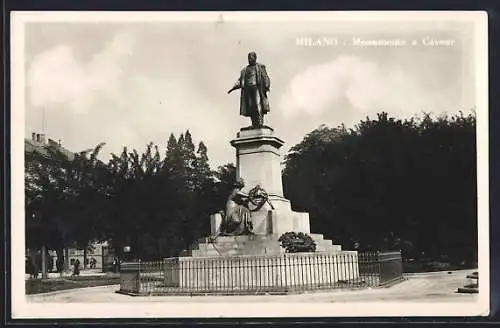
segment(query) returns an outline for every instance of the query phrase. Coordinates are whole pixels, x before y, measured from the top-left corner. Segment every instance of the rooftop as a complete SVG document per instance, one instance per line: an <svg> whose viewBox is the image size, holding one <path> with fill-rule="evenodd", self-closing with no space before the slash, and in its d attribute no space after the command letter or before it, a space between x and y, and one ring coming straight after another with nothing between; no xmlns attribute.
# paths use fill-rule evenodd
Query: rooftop
<svg viewBox="0 0 500 328"><path fill-rule="evenodd" d="M47 149L57 149L67 156L68 159L72 160L75 154L71 151L62 146L60 141L56 141L49 138L47 140L45 134L32 133L32 139L25 138L25 152L31 152L36 151L46 155L48 154Z"/></svg>

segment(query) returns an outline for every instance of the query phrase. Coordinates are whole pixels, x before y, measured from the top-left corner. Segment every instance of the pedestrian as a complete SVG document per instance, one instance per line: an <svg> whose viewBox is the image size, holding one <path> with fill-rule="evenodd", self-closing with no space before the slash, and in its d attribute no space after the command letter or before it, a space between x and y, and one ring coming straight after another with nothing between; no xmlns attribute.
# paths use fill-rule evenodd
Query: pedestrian
<svg viewBox="0 0 500 328"><path fill-rule="evenodd" d="M26 270L27 272L30 276L30 278L37 278L38 274L36 265L34 263L33 259L29 257L27 257L26 262Z"/></svg>
<svg viewBox="0 0 500 328"><path fill-rule="evenodd" d="M73 276L77 276L80 275L80 263L78 259L77 258L74 262Z"/></svg>
<svg viewBox="0 0 500 328"><path fill-rule="evenodd" d="M38 265L35 263L33 263L33 278L36 279L38 278L39 272L40 271Z"/></svg>
<svg viewBox="0 0 500 328"><path fill-rule="evenodd" d="M120 268L120 262L118 258L116 257L114 257L113 264L113 268L115 273L118 273Z"/></svg>

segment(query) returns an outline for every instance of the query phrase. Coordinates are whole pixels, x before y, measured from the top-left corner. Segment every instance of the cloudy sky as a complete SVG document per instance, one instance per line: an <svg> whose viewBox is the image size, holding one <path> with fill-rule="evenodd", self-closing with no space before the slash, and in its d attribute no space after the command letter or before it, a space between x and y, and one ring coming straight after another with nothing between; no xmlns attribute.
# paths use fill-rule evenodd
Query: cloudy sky
<svg viewBox="0 0 500 328"><path fill-rule="evenodd" d="M402 119L426 112L438 114L444 112L470 111L476 105L472 24L442 21L412 22L309 21L243 22L215 19L211 22L107 22L103 20L91 20L87 22L34 22L25 24L25 137L41 130L43 120L46 134L55 140L61 139L64 146L75 151L89 148L101 142L106 142L102 157L112 152L119 153L124 146L144 150L147 143L152 142L164 147L170 134L190 130L195 141L203 140L207 145L212 167L234 161L234 151L229 143L239 129L250 124L250 120L239 116L239 92L226 93L236 80L249 51L256 50L259 61L267 66L271 81L270 103L272 112L264 119L286 143L284 152L303 138L305 134L322 124L333 127L343 123L349 127L367 116L373 117L382 109ZM370 40L389 41L389 45L373 45ZM445 40L443 45L431 45L431 40Z"/></svg>

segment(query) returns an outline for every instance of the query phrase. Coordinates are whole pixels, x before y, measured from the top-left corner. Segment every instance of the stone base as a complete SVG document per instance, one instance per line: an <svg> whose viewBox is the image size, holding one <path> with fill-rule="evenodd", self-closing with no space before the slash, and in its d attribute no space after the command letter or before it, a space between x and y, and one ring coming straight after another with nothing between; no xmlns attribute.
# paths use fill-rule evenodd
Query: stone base
<svg viewBox="0 0 500 328"><path fill-rule="evenodd" d="M305 212L296 212L291 210L290 202L286 198L278 196L270 196L270 201L274 209L267 203L261 210L252 213L253 235L247 236L219 236L213 242L206 238L201 239L191 246L190 250L183 253L182 256L191 256L195 257L206 256L247 255L282 254L284 250L278 241L279 237L286 232L302 232L310 235L316 243L317 251L324 252L336 252L341 251L341 245L333 245L331 240L324 239L323 234L310 234L309 214ZM210 219L211 231L211 236L218 236L222 219L221 213L212 214Z"/></svg>
<svg viewBox="0 0 500 328"><path fill-rule="evenodd" d="M271 234L269 235L230 236L220 236L212 240L208 238L201 239L191 247L190 251L186 252L183 256L200 257L234 256L247 255L274 255L286 253L278 240L281 234ZM333 245L332 241L324 239L322 234L309 234L316 243L316 252L338 252L342 250L340 245Z"/></svg>
<svg viewBox="0 0 500 328"><path fill-rule="evenodd" d="M321 234L311 234L310 229L309 213L293 211L289 200L284 197L283 192L281 173L281 160L280 149L284 143L281 139L276 136L272 128L264 126L260 128L248 128L241 129L236 138L230 143L237 151L237 178L243 179L245 183L244 192L248 192L257 185L264 189L268 194L270 201L257 211L251 213L254 236L244 236L219 237L212 243L208 238L200 240L191 247L189 251L184 252L183 256L201 257L212 256L267 255L276 255L285 253L278 240L281 235L288 232L300 232L311 235L316 244L318 252L341 252L341 245L333 245L332 240L325 240ZM219 236L222 219L221 212L210 216L211 236Z"/></svg>
<svg viewBox="0 0 500 328"><path fill-rule="evenodd" d="M316 287L327 286L331 287L340 284L355 281L360 277L357 252L342 251L338 253L301 253L281 255L254 256L210 257L195 259L188 257L180 257L174 268L170 267L165 273L164 286L173 286L186 290L230 290L234 291L241 290L268 290L288 288L303 288L308 285Z"/></svg>
<svg viewBox="0 0 500 328"><path fill-rule="evenodd" d="M269 195L269 200L272 205L266 204L258 211L252 213L253 232L258 235L263 235L276 234L280 235L287 232L301 232L309 234L310 232L310 227L309 214L306 212L296 212L291 210L290 201L284 197ZM211 235L215 235L219 234L222 217L221 213L217 213L210 216Z"/></svg>
<svg viewBox="0 0 500 328"><path fill-rule="evenodd" d="M244 130L238 131L236 139L232 140L231 144L236 150L236 160L237 178L243 179L246 187L251 188L257 185L261 186L269 195L275 195L283 197L283 190L281 174L281 160L280 149L284 143L281 139L275 136L273 130L268 127Z"/></svg>

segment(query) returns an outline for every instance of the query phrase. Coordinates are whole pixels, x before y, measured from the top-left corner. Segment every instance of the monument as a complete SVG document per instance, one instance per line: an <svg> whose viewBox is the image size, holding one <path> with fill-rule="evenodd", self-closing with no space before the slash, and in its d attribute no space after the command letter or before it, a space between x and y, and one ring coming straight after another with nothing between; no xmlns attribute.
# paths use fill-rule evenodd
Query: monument
<svg viewBox="0 0 500 328"><path fill-rule="evenodd" d="M308 213L293 211L289 200L284 197L281 170L281 157L280 150L284 143L274 132L271 127L264 125L264 115L271 112L267 95L270 90L270 80L265 65L257 62L257 54L251 51L248 55L248 65L243 68L235 84L227 93L241 88L240 103L240 115L251 117L251 126L242 128L230 143L236 150L236 183L226 205L226 210L211 216L211 236L200 240L191 247L187 255L194 257L212 256L281 254L285 252L278 239L285 232L302 232L310 235L316 244L316 250L320 252L341 252L341 246L333 244L331 240L324 239L322 234L311 234Z"/></svg>
<svg viewBox="0 0 500 328"><path fill-rule="evenodd" d="M133 263L121 269L121 291L139 294L151 294L155 289L158 294L229 293L246 293L302 291L306 289L353 285L364 281L360 273L357 251L343 251L340 245L334 245L332 241L324 239L323 235L310 233L309 213L293 211L289 200L284 197L281 173L281 157L280 150L284 143L269 126L264 125L264 115L270 111L267 93L270 89L270 80L265 66L257 62L255 51L248 55L248 65L242 69L237 82L228 92L241 88L240 105L240 114L251 118L252 126L241 128L230 143L236 150L236 174L234 188L228 197L225 209L210 216L211 236L200 239L179 257L165 258L161 264ZM291 241L288 254L280 241ZM295 243L299 238L307 239L307 243ZM159 271L151 271L151 265ZM302 236L297 238L289 236Z"/></svg>

